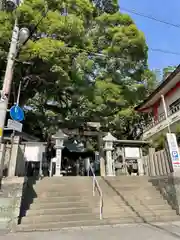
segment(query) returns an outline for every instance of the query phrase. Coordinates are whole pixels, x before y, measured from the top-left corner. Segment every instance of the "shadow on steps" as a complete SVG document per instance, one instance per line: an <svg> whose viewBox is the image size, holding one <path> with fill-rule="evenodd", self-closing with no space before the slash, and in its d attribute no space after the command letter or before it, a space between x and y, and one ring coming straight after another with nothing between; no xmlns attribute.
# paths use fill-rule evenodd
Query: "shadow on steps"
<svg viewBox="0 0 180 240"><path fill-rule="evenodd" d="M34 177L28 177L28 179L26 185L24 186L22 198L21 202L20 213L18 221L18 224L21 224L22 217L26 216L26 214L27 210L31 207L30 206L33 202L34 198L38 197L37 196L37 195L34 189L34 185L35 185L38 179Z"/></svg>

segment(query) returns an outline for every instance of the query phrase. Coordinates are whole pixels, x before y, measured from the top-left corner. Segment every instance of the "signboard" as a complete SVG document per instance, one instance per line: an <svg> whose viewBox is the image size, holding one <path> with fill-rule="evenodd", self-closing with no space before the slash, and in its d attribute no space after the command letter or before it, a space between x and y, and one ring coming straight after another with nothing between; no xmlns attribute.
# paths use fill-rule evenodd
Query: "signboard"
<svg viewBox="0 0 180 240"><path fill-rule="evenodd" d="M45 146L42 144L37 144L37 142L32 143L28 143L27 141L24 154L25 158L25 161L40 162L42 161L43 154L45 151Z"/></svg>
<svg viewBox="0 0 180 240"><path fill-rule="evenodd" d="M20 123L16 121L9 119L8 120L7 127L10 129L12 129L19 132L22 132L22 126L24 126Z"/></svg>
<svg viewBox="0 0 180 240"><path fill-rule="evenodd" d="M25 158L25 161L29 162L29 161L33 162L37 162L41 161L39 159L39 147L37 146L27 146L26 145L24 154Z"/></svg>
<svg viewBox="0 0 180 240"><path fill-rule="evenodd" d="M173 133L167 133L167 141L169 152L170 157L172 162L173 167L178 168L180 167L180 159L179 150L177 142L176 135Z"/></svg>
<svg viewBox="0 0 180 240"><path fill-rule="evenodd" d="M18 121L23 121L24 119L24 111L21 109L23 108L21 108L17 105L16 105L10 108L10 115L13 120Z"/></svg>
<svg viewBox="0 0 180 240"><path fill-rule="evenodd" d="M125 158L131 158L136 159L140 158L140 149L135 147L125 147Z"/></svg>

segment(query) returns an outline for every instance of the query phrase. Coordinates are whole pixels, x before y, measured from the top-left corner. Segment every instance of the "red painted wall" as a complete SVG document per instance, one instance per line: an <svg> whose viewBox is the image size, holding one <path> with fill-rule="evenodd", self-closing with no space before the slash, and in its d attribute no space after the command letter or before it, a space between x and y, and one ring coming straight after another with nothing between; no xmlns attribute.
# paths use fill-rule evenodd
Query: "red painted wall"
<svg viewBox="0 0 180 240"><path fill-rule="evenodd" d="M157 120L158 116L158 108L160 104L161 100L160 97L159 99L154 105L147 108L141 109L140 112L148 112L148 110L152 109L155 121ZM179 88L180 88L180 82L178 82L175 86L168 91L164 96L165 100L173 94L174 94L175 91Z"/></svg>

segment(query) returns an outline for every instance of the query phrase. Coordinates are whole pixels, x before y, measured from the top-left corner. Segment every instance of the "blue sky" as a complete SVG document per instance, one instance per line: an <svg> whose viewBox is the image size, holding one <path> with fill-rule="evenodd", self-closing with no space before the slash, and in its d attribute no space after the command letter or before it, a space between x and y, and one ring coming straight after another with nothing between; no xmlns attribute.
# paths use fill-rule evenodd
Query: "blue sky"
<svg viewBox="0 0 180 240"><path fill-rule="evenodd" d="M147 44L150 48L161 49L167 50L171 52L176 52L180 53L180 28L177 28L157 22L149 19L132 14L128 13L133 19L140 30L144 32L146 38ZM165 21L180 25L180 0L174 0L170 1L164 0L119 0L120 8L126 8L155 17L158 19L166 20ZM180 55L166 54L149 50L149 57L148 61L151 69L161 69L167 66L176 65L180 64Z"/></svg>

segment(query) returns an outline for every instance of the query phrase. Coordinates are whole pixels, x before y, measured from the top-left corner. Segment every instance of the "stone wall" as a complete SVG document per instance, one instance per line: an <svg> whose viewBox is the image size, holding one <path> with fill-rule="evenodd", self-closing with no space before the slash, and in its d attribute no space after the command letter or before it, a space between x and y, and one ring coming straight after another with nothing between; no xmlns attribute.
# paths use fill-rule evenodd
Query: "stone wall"
<svg viewBox="0 0 180 240"><path fill-rule="evenodd" d="M8 169L11 155L11 145L9 144L1 144L0 159L2 159L1 166L0 170L4 172L0 172L0 177L3 174L5 177L8 173Z"/></svg>
<svg viewBox="0 0 180 240"><path fill-rule="evenodd" d="M23 193L23 189L25 188L27 180L23 177L21 178L15 177L11 177L13 178L7 178L2 180L1 186L0 199L0 230L14 230L16 226L18 223L20 212L21 201Z"/></svg>
<svg viewBox="0 0 180 240"><path fill-rule="evenodd" d="M173 209L176 210L177 214L180 214L180 179L179 177L175 177L172 173L172 175L160 177L154 177L150 178L150 182L155 186L158 191L160 191L161 195L166 199Z"/></svg>
<svg viewBox="0 0 180 240"><path fill-rule="evenodd" d="M14 143L13 145L9 144L2 144L0 147L0 160L2 155L2 161L0 164L0 176L7 176L11 177L16 176L21 177L25 175L25 162L28 161L42 161L42 157L43 153L45 150L45 143L39 142L31 142L19 143L19 137L14 138Z"/></svg>

